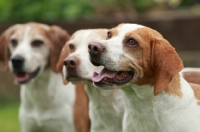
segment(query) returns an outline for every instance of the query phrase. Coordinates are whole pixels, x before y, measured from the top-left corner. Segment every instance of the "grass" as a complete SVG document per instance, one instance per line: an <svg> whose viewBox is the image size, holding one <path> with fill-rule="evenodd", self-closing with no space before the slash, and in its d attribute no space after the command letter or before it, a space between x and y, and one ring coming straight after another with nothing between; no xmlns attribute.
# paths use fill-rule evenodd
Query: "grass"
<svg viewBox="0 0 200 132"><path fill-rule="evenodd" d="M14 101L16 102L11 102L1 105L0 106L0 131L3 132L20 132L20 128L18 118L18 116L19 102L18 102Z"/></svg>

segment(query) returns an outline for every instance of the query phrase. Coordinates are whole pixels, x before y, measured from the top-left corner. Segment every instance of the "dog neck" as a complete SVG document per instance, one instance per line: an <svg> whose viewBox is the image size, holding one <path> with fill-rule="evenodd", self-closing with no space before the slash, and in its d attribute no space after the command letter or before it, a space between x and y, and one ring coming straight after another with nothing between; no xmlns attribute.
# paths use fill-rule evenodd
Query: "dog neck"
<svg viewBox="0 0 200 132"><path fill-rule="evenodd" d="M92 123L91 126L91 132L97 132L95 131L102 132L122 132L122 122L124 110L124 106L122 98L121 90L117 89L113 90L103 90L95 88L92 84L87 84L85 89L89 98L89 110L90 116L89 114ZM110 119L113 119L111 122Z"/></svg>
<svg viewBox="0 0 200 132"><path fill-rule="evenodd" d="M153 104L154 98L153 91L153 87L149 85L141 85L141 86L134 84L127 86L122 88L124 94L125 106L125 112L123 124L123 132L136 131L141 132L143 131L156 132L157 123L154 117Z"/></svg>
<svg viewBox="0 0 200 132"><path fill-rule="evenodd" d="M53 71L48 69L44 71L43 72L34 82L33 82L23 85L21 85L21 103L27 104L31 107L37 107L41 109L47 109L53 105L61 105L64 104L62 103L71 105L74 103L75 97L75 89L72 87L74 87L70 82L67 86L63 85L61 75L53 72ZM64 100L65 102L61 101Z"/></svg>
<svg viewBox="0 0 200 132"><path fill-rule="evenodd" d="M174 117L173 121L177 120L175 114L173 117L172 115L173 112L180 108L183 107L190 105L191 104L187 101L192 99L195 103L193 92L191 88L187 82L181 77L179 73L173 77L173 78L166 88L160 93L156 96L154 94L154 86L148 85L140 85L132 84L126 87L122 88L124 94L125 102L125 106L126 110L124 118L124 125L123 123L124 128L124 132L131 131L142 131L157 132L162 128L166 126L162 126L159 124L167 124L161 122L169 122L173 119L171 118ZM187 95L188 96L183 96L183 95ZM174 123L175 125L175 122L171 122Z"/></svg>

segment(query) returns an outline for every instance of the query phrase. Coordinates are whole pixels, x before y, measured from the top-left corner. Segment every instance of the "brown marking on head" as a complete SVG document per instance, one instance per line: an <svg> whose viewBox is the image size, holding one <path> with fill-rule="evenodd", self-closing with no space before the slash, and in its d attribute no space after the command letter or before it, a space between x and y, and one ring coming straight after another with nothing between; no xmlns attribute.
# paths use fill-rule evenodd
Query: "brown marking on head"
<svg viewBox="0 0 200 132"><path fill-rule="evenodd" d="M168 84L167 88L164 89L164 90L167 94L177 96L181 98L182 96L181 88L180 79L180 75L178 74L176 74L173 78L171 82Z"/></svg>
<svg viewBox="0 0 200 132"><path fill-rule="evenodd" d="M200 72L198 71L185 71L182 73L184 78L190 83L200 84Z"/></svg>
<svg viewBox="0 0 200 132"><path fill-rule="evenodd" d="M1 34L0 39L0 62L1 60L4 64L4 70L6 71L8 68L9 52L8 48L8 44L10 41L10 37L17 29L23 27L19 24L17 24L15 25L10 27L5 31Z"/></svg>
<svg viewBox="0 0 200 132"><path fill-rule="evenodd" d="M78 84L80 85L76 85L76 98L74 106L74 121L75 127L77 132L88 132L90 131L90 127L89 110L89 101L86 93L84 89L84 85L82 84Z"/></svg>
<svg viewBox="0 0 200 132"><path fill-rule="evenodd" d="M189 83L192 88L193 89L195 98L198 100L198 105L200 105L200 85L192 83Z"/></svg>
<svg viewBox="0 0 200 132"><path fill-rule="evenodd" d="M118 34L118 30L115 28L111 29L107 32L106 36L107 35L108 38L108 33L112 34L111 35L111 37L117 36Z"/></svg>
<svg viewBox="0 0 200 132"><path fill-rule="evenodd" d="M167 88L168 84L171 82L173 77L183 68L183 64L181 60L175 50L170 44L168 41L163 38L161 34L154 30L146 27L144 28L140 28L132 32L126 34L123 41L124 47L125 52L131 55L133 59L129 61L121 63L126 65L125 67L127 67L127 62L130 66L128 67L132 67L135 70L138 75L136 75L137 79L137 82L134 82L140 85L149 84L154 86L154 95L157 95L166 88ZM126 41L131 38L132 38L138 42L139 46L132 48L128 46L127 47L125 43ZM119 60L127 60L123 58ZM124 66L119 66L122 67Z"/></svg>

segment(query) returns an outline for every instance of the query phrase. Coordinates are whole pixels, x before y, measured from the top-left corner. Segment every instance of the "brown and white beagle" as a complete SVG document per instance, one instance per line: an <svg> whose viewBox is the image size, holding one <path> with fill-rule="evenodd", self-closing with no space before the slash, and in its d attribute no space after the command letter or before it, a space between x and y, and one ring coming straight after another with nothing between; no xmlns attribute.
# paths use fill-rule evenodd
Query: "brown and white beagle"
<svg viewBox="0 0 200 132"><path fill-rule="evenodd" d="M121 88L124 94L125 106L126 107L123 125L123 132L196 132L200 132L200 86L195 84L189 84L181 75L180 71L182 70L183 66L182 62L175 50L166 39L164 39L162 35L153 29L141 25L133 24L121 24L107 32L107 40L101 40L91 43L88 47L92 64L98 66L102 65L106 67L99 73L95 72L92 79L95 86L99 88L112 90L116 88Z"/></svg>
<svg viewBox="0 0 200 132"><path fill-rule="evenodd" d="M36 23L27 23L25 24L17 24L7 29L0 37L0 61L3 61L5 65L5 70L9 67L10 71L14 73L14 79L17 84L20 84L21 88L20 94L21 102L19 112L19 116L21 127L22 132L76 132L74 131L83 132L88 132L89 130L88 124L89 122L88 116L79 116L82 115L88 115L87 101L87 97L81 85L78 85L79 88L75 89L76 86L69 83L66 87L62 82L62 78L58 72L56 68L56 64L59 58L60 53L63 46L70 36L66 31L57 26L49 26L44 24ZM82 105L85 105L86 109L77 110L77 104L81 101ZM75 121L75 119L85 120L83 123Z"/></svg>

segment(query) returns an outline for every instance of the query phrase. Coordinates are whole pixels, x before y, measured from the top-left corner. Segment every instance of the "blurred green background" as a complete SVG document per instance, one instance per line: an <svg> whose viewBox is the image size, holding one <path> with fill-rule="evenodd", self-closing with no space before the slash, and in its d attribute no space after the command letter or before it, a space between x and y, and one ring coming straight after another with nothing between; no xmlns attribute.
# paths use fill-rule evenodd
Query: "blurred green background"
<svg viewBox="0 0 200 132"><path fill-rule="evenodd" d="M198 58L200 49L200 42L199 38L200 30L200 0L0 0L0 33L2 32L11 25L17 23L23 23L33 21L51 24L55 24L59 25L67 30L71 33L81 28L94 28L101 27L110 28L121 22L135 22L147 25L158 30L169 40L171 41L178 50L180 57L183 59L186 66L200 66L200 62ZM18 123L19 94L20 88L13 83L13 78L11 73L3 71L3 65L0 63L0 132L20 132L19 121Z"/></svg>
<svg viewBox="0 0 200 132"><path fill-rule="evenodd" d="M23 22L32 21L49 22L53 22L66 20L69 21L73 21L79 18L90 19L95 15L101 13L124 12L134 12L138 13L151 11L154 10L174 10L193 6L199 2L198 0L103 0L99 1L95 0L0 0L0 22Z"/></svg>

